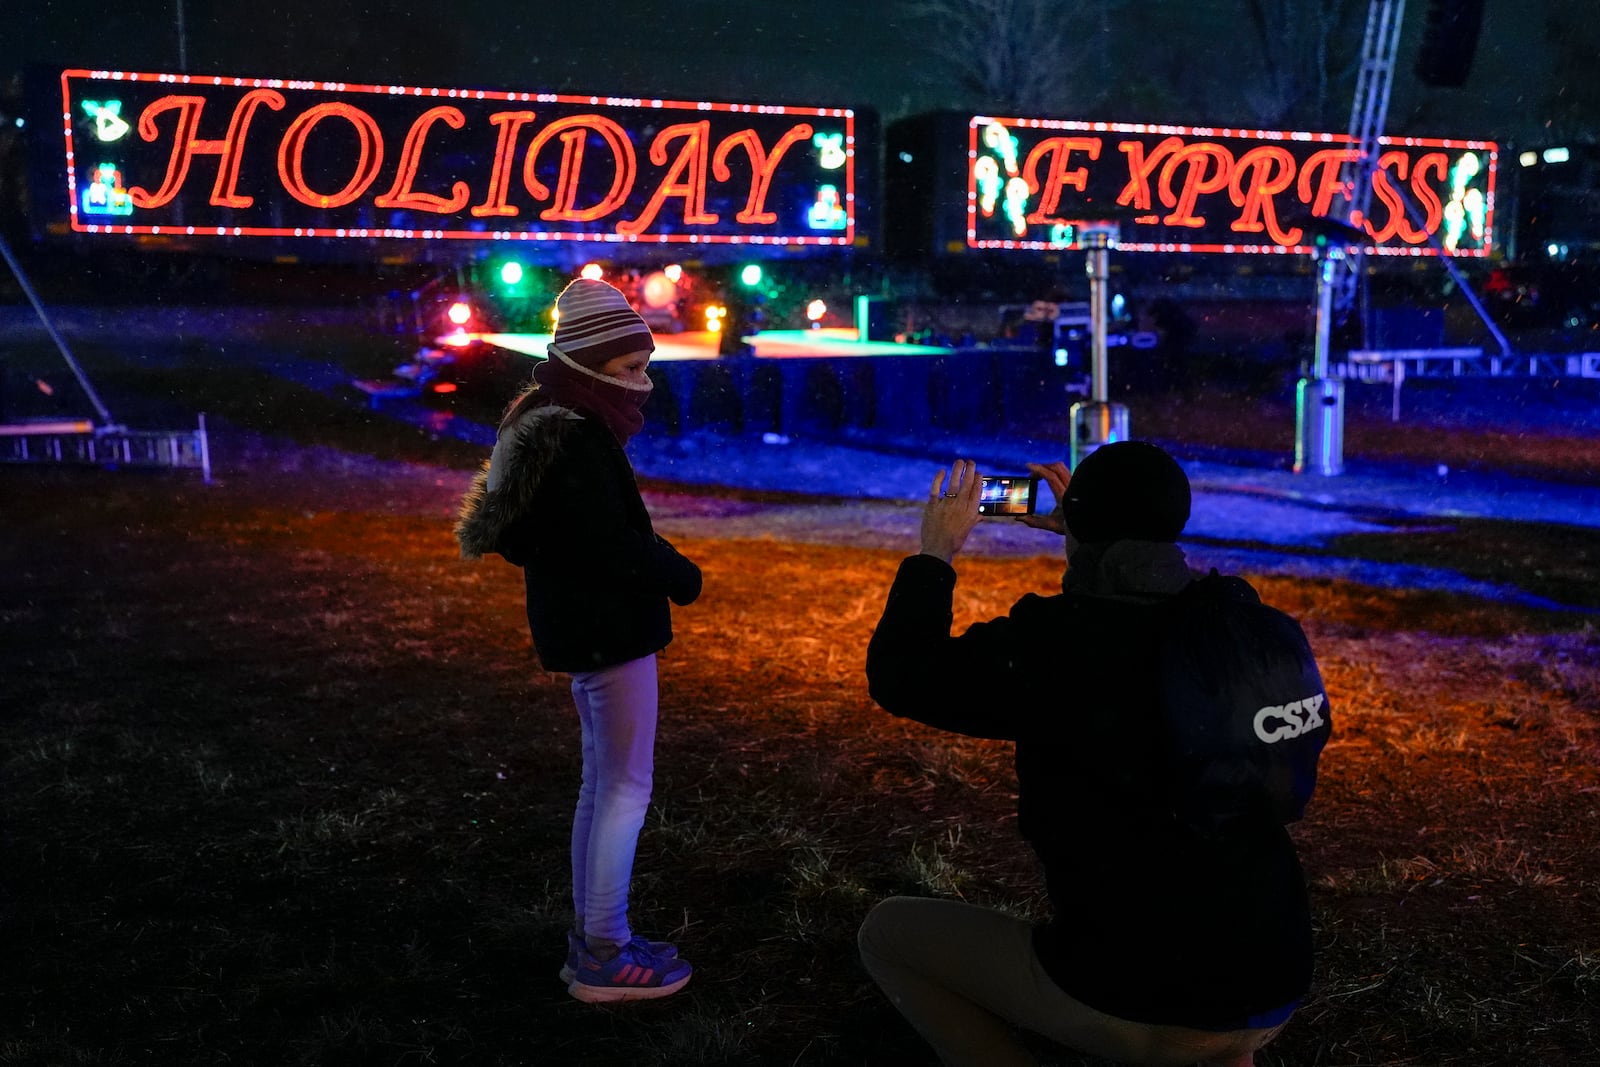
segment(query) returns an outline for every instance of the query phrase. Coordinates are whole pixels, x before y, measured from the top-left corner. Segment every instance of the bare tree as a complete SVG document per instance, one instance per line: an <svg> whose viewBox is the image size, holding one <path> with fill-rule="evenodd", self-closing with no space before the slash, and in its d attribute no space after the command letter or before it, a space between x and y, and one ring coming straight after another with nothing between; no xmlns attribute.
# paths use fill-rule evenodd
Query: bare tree
<svg viewBox="0 0 1600 1067"><path fill-rule="evenodd" d="M1574 11L1546 12L1544 34L1553 70L1545 94L1544 109L1551 117L1545 136L1553 140L1594 141L1600 128L1600 86L1593 75L1594 57L1600 53L1600 30L1591 14L1587 18Z"/></svg>
<svg viewBox="0 0 1600 1067"><path fill-rule="evenodd" d="M1242 0L1260 53L1260 77L1244 79L1241 100L1256 121L1265 126L1289 124L1327 128L1342 126L1348 114L1369 0Z"/></svg>
<svg viewBox="0 0 1600 1067"><path fill-rule="evenodd" d="M1103 96L1108 64L1104 54L1111 35L1111 14L1125 0L910 0L902 6L925 33L928 50L952 83L967 96L966 103L1024 114L1045 114L1097 104Z"/></svg>

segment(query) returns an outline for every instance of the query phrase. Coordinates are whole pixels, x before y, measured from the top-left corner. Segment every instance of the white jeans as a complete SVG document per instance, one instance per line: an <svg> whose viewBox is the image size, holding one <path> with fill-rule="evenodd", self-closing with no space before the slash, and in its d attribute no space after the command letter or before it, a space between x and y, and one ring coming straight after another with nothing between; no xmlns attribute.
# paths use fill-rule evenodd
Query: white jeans
<svg viewBox="0 0 1600 1067"><path fill-rule="evenodd" d="M652 793L653 755L658 709L657 659L652 655L597 671L573 673L571 688L582 730L582 776L571 840L573 902L578 929L591 938L625 944L632 937L628 921L629 890L637 843Z"/></svg>

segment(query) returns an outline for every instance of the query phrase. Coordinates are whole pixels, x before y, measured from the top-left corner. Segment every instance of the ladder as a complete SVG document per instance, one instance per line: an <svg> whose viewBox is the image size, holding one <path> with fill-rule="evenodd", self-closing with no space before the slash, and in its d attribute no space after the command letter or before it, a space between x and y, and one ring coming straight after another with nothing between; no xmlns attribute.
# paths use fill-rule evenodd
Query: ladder
<svg viewBox="0 0 1600 1067"><path fill-rule="evenodd" d="M60 420L45 422L25 422L0 425L0 463L24 463L85 464L112 467L166 467L199 469L206 484L211 482L210 454L204 414L200 415L194 431L137 431L118 426L96 427L88 421Z"/></svg>

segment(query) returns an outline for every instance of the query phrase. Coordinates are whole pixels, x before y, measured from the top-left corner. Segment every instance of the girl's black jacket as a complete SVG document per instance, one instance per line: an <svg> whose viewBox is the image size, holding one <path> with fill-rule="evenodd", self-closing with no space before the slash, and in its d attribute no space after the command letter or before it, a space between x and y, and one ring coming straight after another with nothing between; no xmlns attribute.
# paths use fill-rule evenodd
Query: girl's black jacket
<svg viewBox="0 0 1600 1067"><path fill-rule="evenodd" d="M1294 845L1280 824L1252 826L1219 838L1201 838L1178 823L1163 799L1154 630L1158 597L1084 595L1024 596L1007 615L951 636L955 569L935 556L917 555L902 562L867 654L870 695L888 712L962 735L1015 741L1020 831L1042 862L1052 918L1035 929L1034 946L1045 971L1067 994L1109 1015L1141 1022L1226 1031L1282 1021L1278 1010L1306 994L1311 980L1312 951L1307 893ZM1182 551L1172 545L1120 542L1175 554L1181 566ZM1162 593L1176 592L1188 579L1180 576Z"/></svg>
<svg viewBox="0 0 1600 1067"><path fill-rule="evenodd" d="M463 500L455 530L465 559L495 552L524 570L527 618L535 650L545 670L568 672L592 671L645 656L663 649L672 639L669 601L685 606L697 598L701 590L701 570L654 531L630 464L619 442L599 419L565 407L550 405L533 408L500 433L492 459L479 471Z"/></svg>

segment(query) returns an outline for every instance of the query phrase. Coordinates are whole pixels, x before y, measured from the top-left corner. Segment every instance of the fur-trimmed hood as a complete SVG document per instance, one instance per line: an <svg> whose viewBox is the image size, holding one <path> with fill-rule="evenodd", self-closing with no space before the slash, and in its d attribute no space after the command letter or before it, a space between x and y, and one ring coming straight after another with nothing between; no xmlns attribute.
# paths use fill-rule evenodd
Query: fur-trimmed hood
<svg viewBox="0 0 1600 1067"><path fill-rule="evenodd" d="M524 515L562 441L582 416L572 409L556 405L544 405L528 410L500 432L490 458L477 473L462 500L454 530L464 559L477 559L486 554L500 551L501 537L512 523Z"/></svg>

